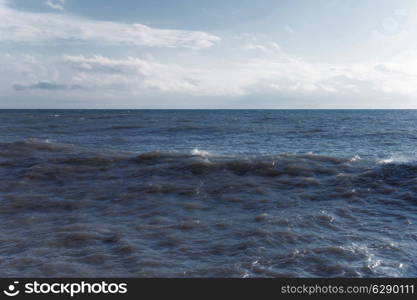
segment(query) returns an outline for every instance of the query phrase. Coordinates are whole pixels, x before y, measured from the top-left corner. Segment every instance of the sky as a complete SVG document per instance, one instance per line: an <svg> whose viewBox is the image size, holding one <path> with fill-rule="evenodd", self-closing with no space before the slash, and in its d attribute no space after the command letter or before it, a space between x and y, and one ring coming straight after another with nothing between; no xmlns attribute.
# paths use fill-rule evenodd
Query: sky
<svg viewBox="0 0 417 300"><path fill-rule="evenodd" d="M272 108L298 109L323 108L335 109L366 108L417 108L417 1L411 0L256 0L174 0L0 0L0 108L163 108L259 109Z"/></svg>

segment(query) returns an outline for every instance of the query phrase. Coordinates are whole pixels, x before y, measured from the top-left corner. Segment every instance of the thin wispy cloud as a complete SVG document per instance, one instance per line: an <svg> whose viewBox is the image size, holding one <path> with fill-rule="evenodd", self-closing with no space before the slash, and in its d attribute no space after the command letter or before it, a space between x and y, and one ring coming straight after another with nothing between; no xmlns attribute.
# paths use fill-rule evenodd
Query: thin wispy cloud
<svg viewBox="0 0 417 300"><path fill-rule="evenodd" d="M66 0L49 0L51 1L46 1L45 4L48 7L52 9L60 11L64 11L65 10L64 6L66 2Z"/></svg>
<svg viewBox="0 0 417 300"><path fill-rule="evenodd" d="M95 21L77 17L59 14L43 13L35 13L19 11L6 6L4 1L0 1L0 18L2 21L0 24L0 42L31 43L54 43L58 44L87 42L103 44L177 48L201 49L210 47L220 40L220 38L212 34L200 31L193 31L153 28L143 24L127 24L115 22Z"/></svg>

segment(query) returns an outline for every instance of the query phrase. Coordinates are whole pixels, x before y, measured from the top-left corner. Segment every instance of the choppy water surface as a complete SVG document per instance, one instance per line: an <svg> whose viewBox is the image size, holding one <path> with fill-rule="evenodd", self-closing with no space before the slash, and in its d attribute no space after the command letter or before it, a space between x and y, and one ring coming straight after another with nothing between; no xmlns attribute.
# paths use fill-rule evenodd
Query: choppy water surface
<svg viewBox="0 0 417 300"><path fill-rule="evenodd" d="M210 277L343 276L348 277L417 276L417 213L417 111L0 111L0 276L123 276L146 277Z"/></svg>

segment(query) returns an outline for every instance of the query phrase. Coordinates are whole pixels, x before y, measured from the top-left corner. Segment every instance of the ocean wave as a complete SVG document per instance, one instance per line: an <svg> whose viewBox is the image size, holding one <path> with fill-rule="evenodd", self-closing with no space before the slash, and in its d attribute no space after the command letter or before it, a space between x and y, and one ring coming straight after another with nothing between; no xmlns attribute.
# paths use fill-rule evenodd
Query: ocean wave
<svg viewBox="0 0 417 300"><path fill-rule="evenodd" d="M114 150L98 149L35 139L14 142L0 143L0 166L11 168L7 177L22 175L28 180L66 180L67 176L82 176L101 177L102 172L112 173L108 179L118 176L128 182L133 178L150 179L153 175L162 178L171 177L174 183L190 177L194 179L188 184L193 185L196 179L204 180L211 185L218 184L219 179L232 185L246 184L250 180L261 189L264 184L288 189L304 187L309 188L321 186L328 191L318 198L329 198L335 196L354 196L372 189L374 193L379 189L388 190L395 187L413 184L417 173L417 165L412 161L393 161L367 160L355 155L349 158L312 154L285 154L254 156L234 155L221 155L195 148L189 152L167 151L155 151L142 153Z"/></svg>
<svg viewBox="0 0 417 300"><path fill-rule="evenodd" d="M4 159L10 157L14 156L22 158L36 152L44 152L44 159L55 158L59 157L64 159L67 154L69 160L62 160L59 162L78 163L84 163L89 164L88 159L101 161L99 159L118 160L123 158L137 163L142 162L178 162L178 164L194 164L200 162L204 166L210 166L219 168L223 167L240 172L252 170L256 171L267 170L287 170L289 174L315 173L334 174L339 167L340 170L353 168L356 166L358 170L375 167L382 165L398 165L411 166L415 165L416 160L410 157L398 155L385 159L370 160L362 159L359 155L354 155L350 157L339 157L309 153L303 154L289 154L291 153L268 155L225 155L195 148L189 152L169 151L153 151L141 153L137 153L130 151L102 149L71 144L51 142L50 140L45 140L33 138L24 140L12 142L0 142L0 157ZM46 155L50 153L50 157ZM60 156L56 154L63 154Z"/></svg>
<svg viewBox="0 0 417 300"><path fill-rule="evenodd" d="M417 165L410 163L382 163L357 157L339 157L311 154L285 154L254 156L218 154L198 149L187 152L159 151L140 153L94 148L34 139L0 143L0 233L2 261L0 275L6 276L18 275L24 269L26 275L49 276L53 274L59 276L98 276L102 270L110 268L114 276L231 276L235 277L302 276L399 276L414 274L412 255L417 238L414 231L406 229L415 222ZM50 260L50 253L56 254L56 261ZM399 225L403 236L398 240Z"/></svg>

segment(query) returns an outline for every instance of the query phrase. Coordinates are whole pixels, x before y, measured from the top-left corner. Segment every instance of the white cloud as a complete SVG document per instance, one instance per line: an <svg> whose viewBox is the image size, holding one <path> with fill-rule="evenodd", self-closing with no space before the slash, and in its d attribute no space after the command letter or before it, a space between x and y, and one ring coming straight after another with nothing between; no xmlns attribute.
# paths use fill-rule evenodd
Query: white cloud
<svg viewBox="0 0 417 300"><path fill-rule="evenodd" d="M63 15L64 14L35 13L18 11L7 6L5 1L0 0L0 42L4 41L24 43L40 43L57 41L57 43L68 42L92 42L106 44L158 47L181 47L193 49L199 49L211 47L215 43L221 39L216 36L205 32L197 31L177 30L153 28L142 24L127 24L115 22L110 22L89 20L79 17ZM51 4L60 5L64 2L51 2Z"/></svg>
<svg viewBox="0 0 417 300"><path fill-rule="evenodd" d="M162 63L148 58L130 57L119 59L97 55L93 56L76 56L70 55L54 58L47 58L40 56L19 56L7 54L0 57L0 72L9 76L2 78L0 89L16 90L21 93L64 92L102 95L106 91L114 91L126 93L135 96L144 92L162 95L190 95L196 97L211 96L235 97L266 94L270 95L335 97L335 102L339 96L364 97L371 95L393 94L407 96L417 96L417 63L410 64L410 61L417 61L417 52L411 59L412 52L392 62L360 64L312 64L282 53L275 57L225 63L214 63L209 67L204 67L197 64Z"/></svg>
<svg viewBox="0 0 417 300"><path fill-rule="evenodd" d="M265 43L266 44L256 43L252 43L250 42L244 47L248 50L257 50L267 54L272 54L276 53L281 50L281 48L279 44L275 42Z"/></svg>
<svg viewBox="0 0 417 300"><path fill-rule="evenodd" d="M301 107L308 107L308 103L315 99L325 107L380 107L378 103L383 103L384 107L415 107L411 100L417 96L417 68L406 62L412 61L410 52L408 59L382 62L355 64L313 64L282 54L273 58L252 59L245 61L235 61L227 63L214 62L208 66L203 66L196 63L163 63L152 58L138 57L115 58L102 56L69 55L52 58L41 56L6 54L0 55L0 73L5 74L0 81L0 102L6 99L37 99L41 103L55 96L70 102L78 101L87 107L93 102L98 108L102 100L115 106L134 107L139 104L148 107L164 107L163 103L169 99L192 99L184 107L206 107L223 107L239 99L250 99L244 104L254 108L265 99L274 99L267 105L281 105L286 102L286 107L290 107L295 99L305 99ZM171 101L170 107L180 107ZM388 102L389 97L398 101ZM417 61L417 53L413 60Z"/></svg>
<svg viewBox="0 0 417 300"><path fill-rule="evenodd" d="M65 56L64 61L74 72L73 81L77 84L86 84L91 86L100 87L112 86L116 87L122 85L133 92L137 92L141 89L149 89L156 90L167 93L178 93L200 95L234 95L242 93L240 82L236 77L234 81L228 80L230 76L235 76L234 71L225 69L220 70L216 69L207 69L170 63L166 64L157 62L147 59L129 57L125 59L112 59L107 57L99 56L88 57L82 56Z"/></svg>
<svg viewBox="0 0 417 300"><path fill-rule="evenodd" d="M281 53L278 57L267 59L254 59L243 62L232 62L228 64L214 65L210 68L172 64L165 64L141 58L113 59L101 56L86 57L82 56L66 56L64 60L74 72L73 84L108 85L117 83L129 86L133 90L141 88L158 90L169 93L183 93L198 96L240 96L261 93L266 91L271 92L297 95L304 94L330 95L343 94L357 95L373 93L396 93L406 95L417 94L417 67L410 73L409 63L377 64L379 63L338 65L326 64L311 64Z"/></svg>
<svg viewBox="0 0 417 300"><path fill-rule="evenodd" d="M51 1L46 1L45 4L48 7L55 10L62 11L65 9L64 7L66 0L49 0Z"/></svg>

